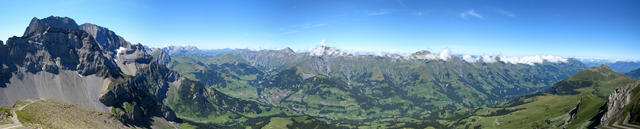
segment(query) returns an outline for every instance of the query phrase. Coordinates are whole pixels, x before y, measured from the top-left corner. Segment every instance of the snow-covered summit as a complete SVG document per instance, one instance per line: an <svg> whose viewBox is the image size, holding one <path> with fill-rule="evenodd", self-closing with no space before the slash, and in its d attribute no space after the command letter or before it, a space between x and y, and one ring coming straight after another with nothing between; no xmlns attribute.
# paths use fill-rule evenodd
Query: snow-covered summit
<svg viewBox="0 0 640 129"><path fill-rule="evenodd" d="M322 40L321 43L321 45L317 47L313 50L310 53L311 56L341 56L348 55L347 53L343 52L338 49L331 47L329 47L325 46L325 44L326 40Z"/></svg>

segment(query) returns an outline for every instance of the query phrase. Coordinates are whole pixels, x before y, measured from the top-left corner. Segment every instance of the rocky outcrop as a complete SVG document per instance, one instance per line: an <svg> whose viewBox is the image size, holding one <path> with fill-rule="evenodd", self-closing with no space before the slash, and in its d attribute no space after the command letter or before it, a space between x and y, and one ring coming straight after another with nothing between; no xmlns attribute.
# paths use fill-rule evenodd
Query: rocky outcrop
<svg viewBox="0 0 640 129"><path fill-rule="evenodd" d="M577 115L582 104L582 98L575 107L571 110L570 111L568 114L569 114L569 118L565 123L565 124L569 124L572 121L576 119Z"/></svg>
<svg viewBox="0 0 640 129"><path fill-rule="evenodd" d="M624 113L619 113L624 107L630 104L630 102L634 101L633 99L632 101L633 93L633 89L637 88L640 84L640 81L636 81L638 82L632 83L622 87L616 88L616 90L609 95L606 105L606 111L603 115L601 119L601 125L606 126L608 126L608 123L615 118L619 121L624 121L625 118L622 118L623 114Z"/></svg>
<svg viewBox="0 0 640 129"><path fill-rule="evenodd" d="M165 51L161 49L153 49L155 50L151 53L156 53L155 59L154 60L160 64L167 66L168 66L172 59L171 58L171 57L168 52Z"/></svg>
<svg viewBox="0 0 640 129"><path fill-rule="evenodd" d="M114 81L108 88L105 93L101 96L99 100L106 105L113 107L112 112L116 113L120 119L124 120L124 122L146 126L150 125L149 119L156 116L164 118L171 121L176 120L176 116L173 110L163 104L163 101L166 97L169 88L179 83L180 78L178 74L171 71L162 65L153 62L146 67L142 69L134 76L128 76Z"/></svg>
<svg viewBox="0 0 640 129"><path fill-rule="evenodd" d="M127 47L129 43L123 38L117 35L112 31L106 28L94 24L88 23L86 23L79 26L79 29L84 31L88 33L95 38L96 41L106 50L110 52L114 52L117 49L121 47Z"/></svg>
<svg viewBox="0 0 640 129"><path fill-rule="evenodd" d="M117 50L115 58L116 63L126 75L135 75L138 68L141 68L146 66L151 62L153 58L151 55L147 54L146 50L144 46L140 44L137 44L133 45L128 45L125 47L121 47Z"/></svg>
<svg viewBox="0 0 640 129"><path fill-rule="evenodd" d="M43 19L38 19L34 17L31 21L24 34L23 33L23 37L29 37L34 34L39 34L46 31L50 28L64 29L77 30L78 26L74 20L70 18L66 17L55 17L51 16Z"/></svg>

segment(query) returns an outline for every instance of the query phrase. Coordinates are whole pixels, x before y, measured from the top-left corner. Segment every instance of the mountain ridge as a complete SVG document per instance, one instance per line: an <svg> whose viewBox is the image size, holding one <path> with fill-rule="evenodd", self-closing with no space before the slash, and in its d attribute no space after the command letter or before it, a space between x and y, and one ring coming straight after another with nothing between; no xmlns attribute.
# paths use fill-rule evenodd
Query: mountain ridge
<svg viewBox="0 0 640 129"><path fill-rule="evenodd" d="M614 72L606 64L599 67L593 67L585 69L559 82L554 84L554 87L547 90L520 97L498 106L492 107L483 107L479 109L472 115L467 118L458 121L458 126L489 128L587 128L591 128L600 125L600 119L603 107L606 109L610 94L622 87L635 81L619 73Z"/></svg>

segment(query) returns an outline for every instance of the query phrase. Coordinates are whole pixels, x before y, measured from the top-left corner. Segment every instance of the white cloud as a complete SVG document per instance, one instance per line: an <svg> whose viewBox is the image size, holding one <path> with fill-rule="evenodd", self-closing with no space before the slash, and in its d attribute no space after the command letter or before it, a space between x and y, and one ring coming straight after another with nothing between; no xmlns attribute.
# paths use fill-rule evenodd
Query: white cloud
<svg viewBox="0 0 640 129"><path fill-rule="evenodd" d="M468 19L468 17L472 17L480 19L484 19L484 17L476 12L475 9L473 9L460 13L460 17L464 19Z"/></svg>
<svg viewBox="0 0 640 129"><path fill-rule="evenodd" d="M492 63L497 62L497 61L495 56L483 55L481 59L482 59L483 62L488 63Z"/></svg>
<svg viewBox="0 0 640 129"><path fill-rule="evenodd" d="M541 64L545 61L551 62L552 63L567 62L567 59L561 57L549 55L545 56L534 56L516 57L509 57L501 56L499 60L507 63L518 64L526 64L530 65Z"/></svg>
<svg viewBox="0 0 640 129"><path fill-rule="evenodd" d="M497 12L501 14L509 17L515 17L517 16L513 13L512 12L501 9L496 9L496 13Z"/></svg>
<svg viewBox="0 0 640 129"><path fill-rule="evenodd" d="M439 58L445 60L445 61L448 60L451 56L450 51L449 53L449 49L445 49L439 54Z"/></svg>
<svg viewBox="0 0 640 129"><path fill-rule="evenodd" d="M473 56L469 55L463 55L463 60L467 61L465 62L473 63L477 62L479 58L474 58Z"/></svg>

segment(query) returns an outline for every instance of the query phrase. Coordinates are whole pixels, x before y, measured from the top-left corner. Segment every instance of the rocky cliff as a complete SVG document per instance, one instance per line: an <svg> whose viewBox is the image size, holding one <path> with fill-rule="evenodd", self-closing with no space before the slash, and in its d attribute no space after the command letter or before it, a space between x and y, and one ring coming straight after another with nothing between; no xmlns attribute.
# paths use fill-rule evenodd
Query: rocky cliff
<svg viewBox="0 0 640 129"><path fill-rule="evenodd" d="M84 31L88 33L95 38L95 40L101 44L103 48L109 52L113 52L117 49L121 47L125 47L129 45L130 43L126 41L125 40L125 39L117 35L112 31L106 28L94 24L88 23L86 23L79 26L79 29Z"/></svg>
<svg viewBox="0 0 640 129"><path fill-rule="evenodd" d="M145 48L142 44L128 45L127 43L126 47L121 47L118 49L116 51L115 61L117 65L121 68L124 73L128 75L135 75L137 70L138 69L147 66L152 61L153 57L147 53Z"/></svg>
<svg viewBox="0 0 640 129"><path fill-rule="evenodd" d="M610 94L606 103L604 113L601 118L601 124L603 127L616 126L634 126L627 123L634 123L630 122L629 118L624 117L629 115L637 117L638 114L628 112L638 112L637 104L634 105L634 103L638 103L639 99L637 96L638 86L640 86L640 81L636 81L638 82L628 84L628 85L614 89L616 90ZM635 89L636 93L633 93ZM636 125L635 127L640 127Z"/></svg>

